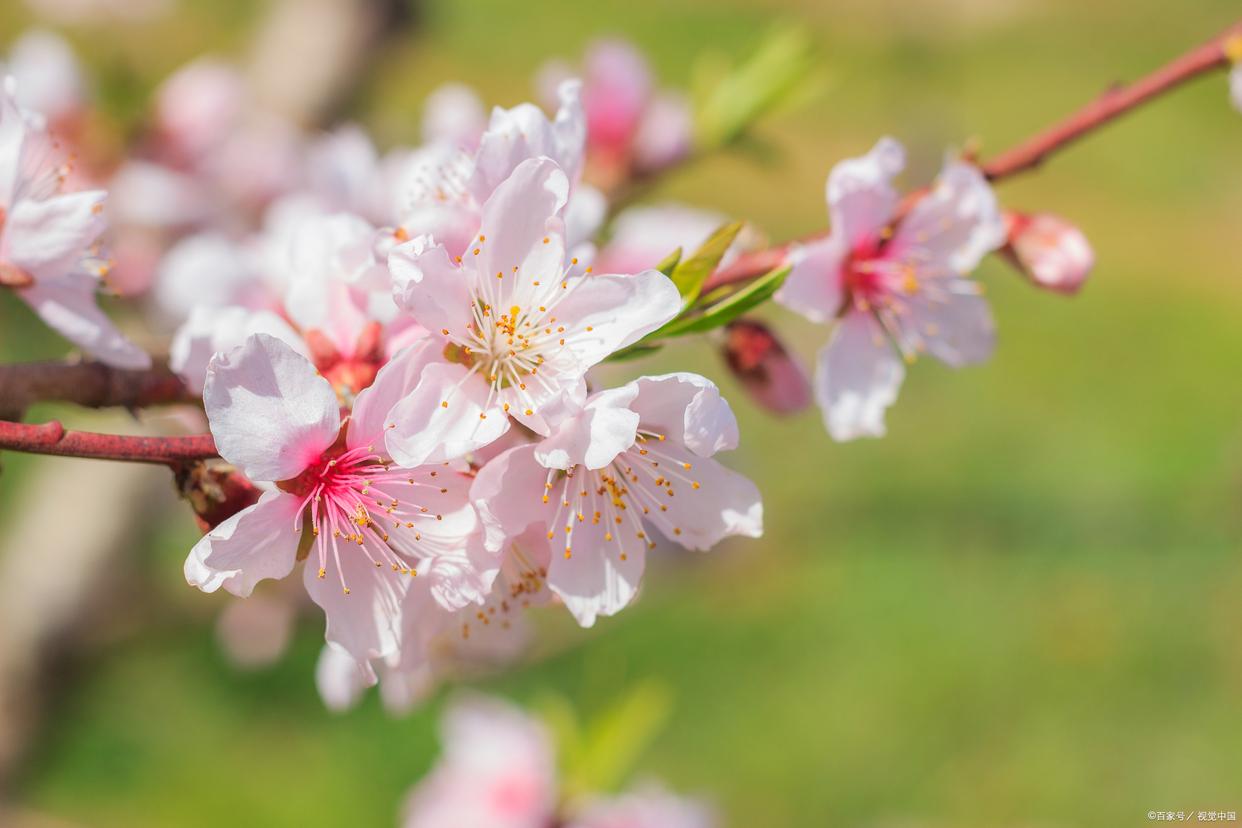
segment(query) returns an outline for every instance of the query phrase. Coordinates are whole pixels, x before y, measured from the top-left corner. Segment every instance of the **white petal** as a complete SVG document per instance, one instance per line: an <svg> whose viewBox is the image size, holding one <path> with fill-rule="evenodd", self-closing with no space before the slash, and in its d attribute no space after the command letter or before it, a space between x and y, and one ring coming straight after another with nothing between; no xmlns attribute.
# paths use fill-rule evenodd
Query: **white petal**
<svg viewBox="0 0 1242 828"><path fill-rule="evenodd" d="M599 615L612 615L626 607L637 594L645 564L646 546L644 541L624 545L614 542L578 546L568 558L561 554L553 554L548 573L548 586L560 598L581 626L591 627Z"/></svg>
<svg viewBox="0 0 1242 828"><path fill-rule="evenodd" d="M892 255L899 257L907 256L918 263L919 270L947 268L957 274L964 275L975 269L986 254L1000 246L1005 240L1005 224L994 193L979 169L974 165L959 161L949 161L929 193L917 202L899 226L891 245Z"/></svg>
<svg viewBox="0 0 1242 828"><path fill-rule="evenodd" d="M910 304L909 322L918 333L926 350L943 362L953 367L960 367L989 359L994 349L996 337L994 324L987 301L976 293L946 292L944 296L932 300L923 295L915 297Z"/></svg>
<svg viewBox="0 0 1242 828"><path fill-rule="evenodd" d="M283 318L270 311L252 311L245 308L200 306L194 308L186 322L179 327L170 346L169 366L180 376L192 392L201 395L211 359L218 353L224 353L244 343L248 335L256 333L264 333L279 339L304 356L308 356L304 342Z"/></svg>
<svg viewBox="0 0 1242 828"><path fill-rule="evenodd" d="M708 550L727 536L761 537L763 530L763 509L761 496L753 482L710 458L695 457L686 452L686 460L693 465L686 473L699 483L699 489L680 487L679 497L660 499L668 507L667 511L654 511L647 517L670 540L691 549ZM666 444L661 447L665 454L677 458L677 449Z"/></svg>
<svg viewBox="0 0 1242 828"><path fill-rule="evenodd" d="M832 170L828 179L826 192L833 235L838 235L851 246L863 240L874 240L880 231L892 218L898 205L900 196L890 181L905 167L904 149L897 141L884 136L867 155L839 162Z"/></svg>
<svg viewBox="0 0 1242 828"><path fill-rule="evenodd" d="M432 332L448 330L463 338L472 321L469 286L470 274L452 262L446 249L441 245L431 246L428 237L419 237L397 247L390 252L388 262L394 285L394 298L399 306L410 313L420 325Z"/></svg>
<svg viewBox="0 0 1242 828"><path fill-rule="evenodd" d="M495 401L488 403L489 388L481 376L469 376L465 366L448 363L435 363L424 368L419 385L391 410L389 418L394 427L387 430L386 445L390 456L402 466L412 467L456 458L487 445L509 429L509 418Z"/></svg>
<svg viewBox="0 0 1242 828"><path fill-rule="evenodd" d="M204 389L204 403L215 441L222 457L241 468L246 475L257 481L279 481L294 478L336 441L340 428L339 403L329 383L319 375L308 360L281 341L264 333L250 336L242 346L211 360Z"/></svg>
<svg viewBox="0 0 1242 828"><path fill-rule="evenodd" d="M377 678L369 663L361 663L343 649L331 644L325 644L316 663L315 672L315 684L325 705L332 712L343 712L355 706L366 689L376 683Z"/></svg>
<svg viewBox="0 0 1242 828"><path fill-rule="evenodd" d="M147 354L123 336L111 321L96 304L97 279L85 273L78 273L54 280L38 281L32 286L18 290L18 295L30 305L45 323L63 336L101 361L119 368L140 369L150 368L151 360Z"/></svg>
<svg viewBox="0 0 1242 828"><path fill-rule="evenodd" d="M557 216L566 203L569 195L569 182L564 172L549 158L538 158L522 162L505 181L498 186L484 205L480 232L486 239L481 245L480 267L483 278L493 277L498 272L509 275L514 267L531 268L526 263L531 254L540 255L545 237L561 234L562 222ZM528 278L553 280L558 277L563 260L545 264L541 271L528 274ZM548 272L547 266L555 267L556 271Z"/></svg>
<svg viewBox="0 0 1242 828"><path fill-rule="evenodd" d="M739 437L736 419L727 401L723 399L714 383L696 374L680 372L657 376L641 378L630 384L639 392L630 407L639 414L643 428L663 435L677 444L685 445L698 456L706 457L722 450L737 448Z"/></svg>
<svg viewBox="0 0 1242 828"><path fill-rule="evenodd" d="M556 316L567 322L566 343L583 369L597 364L610 354L639 340L675 317L681 309L680 293L670 279L655 269L632 275L584 275L569 283L569 294L556 305Z"/></svg>
<svg viewBox="0 0 1242 828"><path fill-rule="evenodd" d="M393 422L388 416L393 407L416 388L424 368L438 360L442 351L440 340L425 339L400 350L381 368L372 384L360 392L355 399L347 433L347 443L350 448L370 444L382 449L388 423Z"/></svg>
<svg viewBox="0 0 1242 828"><path fill-rule="evenodd" d="M905 373L904 364L876 321L867 314L849 313L840 321L827 345L819 352L815 378L815 392L823 413L826 429L835 440L844 441L864 436L880 437L885 433L884 412L895 400Z"/></svg>
<svg viewBox="0 0 1242 828"><path fill-rule="evenodd" d="M480 469L471 488L470 496L483 523L488 548L494 551L502 550L508 541L519 536L534 523L545 519L539 508L546 493L545 482L548 478L548 470L535 459L533 445L517 446L495 457Z"/></svg>
<svg viewBox="0 0 1242 828"><path fill-rule="evenodd" d="M567 469L580 464L594 470L609 465L617 455L634 444L640 415L628 407L638 393L638 387L632 386L604 391L593 395L579 412L562 420L550 437L536 445L535 456L539 463L548 468Z"/></svg>
<svg viewBox="0 0 1242 828"><path fill-rule="evenodd" d="M78 269L90 246L98 239L105 226L102 210L105 194L101 191L87 191L54 196L44 201L19 200L6 215L3 230L3 258L27 271L38 281L58 279Z"/></svg>
<svg viewBox="0 0 1242 828"><path fill-rule="evenodd" d="M360 662L395 654L400 646L400 610L402 599L408 587L408 577L392 571L388 566L376 567L359 546L343 542L339 557L340 567L330 567L323 578L318 577L315 567L305 565L303 581L310 596L324 611L327 618L326 640L339 646Z"/></svg>
<svg viewBox="0 0 1242 828"><path fill-rule="evenodd" d="M775 295L776 302L816 323L827 323L833 320L841 310L843 298L843 279L842 268L849 253L842 234L834 233L831 237L792 248L788 258L792 270Z"/></svg>
<svg viewBox="0 0 1242 828"><path fill-rule="evenodd" d="M300 499L279 491L264 492L257 503L233 515L207 534L195 545L187 559L184 567L187 581L205 592L214 592L222 586L230 593L243 597L249 596L259 581L268 578L280 579L286 577L294 567L300 535L296 525Z"/></svg>

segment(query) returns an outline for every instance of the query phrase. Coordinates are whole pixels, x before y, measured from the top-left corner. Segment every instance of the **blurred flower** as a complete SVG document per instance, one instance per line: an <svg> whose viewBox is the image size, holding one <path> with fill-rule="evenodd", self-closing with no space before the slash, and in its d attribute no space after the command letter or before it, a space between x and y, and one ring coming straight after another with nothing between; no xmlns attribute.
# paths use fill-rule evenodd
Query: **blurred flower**
<svg viewBox="0 0 1242 828"><path fill-rule="evenodd" d="M669 279L655 270L633 276L591 275L573 271L577 260L566 261L566 242L559 216L569 197L569 177L547 158L524 161L484 204L480 232L469 253L453 258L445 248L419 237L395 249L389 256L398 304L434 336L450 360L427 367L417 388L393 410L387 450L401 463L413 465L447 459L487 445L508 430L510 417L541 435L551 433L547 414L564 396L580 398L585 394L584 375L589 368L673 318L680 310L680 296Z"/></svg>
<svg viewBox="0 0 1242 828"><path fill-rule="evenodd" d="M615 38L593 42L584 55L582 99L587 121L587 146L593 171L601 186L610 187L635 174L647 174L680 161L691 149L693 123L689 103L681 94L655 91L650 68L644 56L630 43ZM554 61L544 67L536 78L543 98L548 100L556 86L575 73L564 62Z"/></svg>
<svg viewBox="0 0 1242 828"><path fill-rule="evenodd" d="M397 468L382 450L386 412L416 378L429 357L428 349L413 346L400 352L356 398L352 413L343 427L337 395L308 360L277 339L260 334L211 362L204 392L205 408L220 455L253 481L275 484L256 503L220 524L195 545L184 566L188 582L209 593L221 588L246 598L260 579L285 577L291 572L304 542L309 553L303 579L308 592L328 618L327 639L361 662L395 653L400 646L402 603L414 574L430 580L435 597L453 610L485 594L495 573L481 547L474 513L466 499L468 481L448 468Z"/></svg>
<svg viewBox="0 0 1242 828"><path fill-rule="evenodd" d="M709 810L698 802L680 798L651 784L613 798L594 793L585 801L565 801L558 779L555 747L550 733L541 723L514 706L495 699L471 697L456 701L446 712L442 726L443 757L410 794L405 811L403 828L546 828L560 824L572 828L712 828L717 823Z"/></svg>
<svg viewBox="0 0 1242 828"><path fill-rule="evenodd" d="M1229 78L1230 91L1233 104L1237 109L1242 110L1242 35L1236 34L1225 40L1224 49L1226 56L1232 63Z"/></svg>
<svg viewBox="0 0 1242 828"><path fill-rule="evenodd" d="M883 138L868 155L838 163L828 178L827 195L832 233L827 238L796 247L789 256L793 269L775 299L814 322L835 323L834 334L819 354L815 380L816 395L829 433L837 441L884 434L884 412L895 400L905 372L903 363L927 352L954 368L987 359L995 345L991 314L977 284L966 277L985 255L1004 241L1004 223L989 185L974 165L949 160L934 185L903 216L899 215L900 198L890 181L904 166L904 150L895 140Z"/></svg>
<svg viewBox="0 0 1242 828"><path fill-rule="evenodd" d="M1077 227L1056 215L1046 213L1026 214L1009 212L1005 214L1008 242L1004 252L1020 271L1039 287L1067 294L1076 293L1084 284L1094 265L1094 253L1086 237Z"/></svg>
<svg viewBox="0 0 1242 828"><path fill-rule="evenodd" d="M442 726L443 756L427 777L413 790L407 802L403 824L407 828L544 828L553 823L558 798L555 754L552 738L543 725L516 708L496 700L475 698L455 704L446 714Z"/></svg>
<svg viewBox="0 0 1242 828"><path fill-rule="evenodd" d="M476 93L466 85L458 83L446 83L434 90L427 98L424 104L422 131L424 141L431 143L443 143L472 151L476 148L488 122L486 110Z"/></svg>
<svg viewBox="0 0 1242 828"><path fill-rule="evenodd" d="M124 337L96 304L96 293L109 266L100 259L96 242L104 230L104 191L65 192L67 168L55 161L56 152L49 135L18 108L13 78L7 78L0 90L0 285L13 289L51 328L104 362L124 368L149 368L150 357Z"/></svg>
<svg viewBox="0 0 1242 828"><path fill-rule="evenodd" d="M85 82L80 65L70 45L61 37L47 30L34 29L25 33L10 46L7 66L0 66L0 75L7 73L17 80L17 103L22 109L37 113L45 118L52 129L58 131L82 115L87 103Z"/></svg>
<svg viewBox="0 0 1242 828"><path fill-rule="evenodd" d="M725 329L724 356L735 377L759 404L778 414L790 414L802 410L811 403L811 386L805 370L799 360L791 354L768 326L756 320L743 318L729 323Z"/></svg>
<svg viewBox="0 0 1242 828"><path fill-rule="evenodd" d="M595 267L611 272L631 272L656 266L679 247L686 255L695 250L729 219L722 214L673 203L656 205L631 207L620 213L612 224L612 236L595 259ZM739 240L724 254L720 266L727 266L736 256L739 248L746 244L746 240Z"/></svg>
<svg viewBox="0 0 1242 828"><path fill-rule="evenodd" d="M641 378L618 389L597 392L543 441L507 451L484 466L472 486L471 495L486 529L488 547L496 552L533 527L540 529L538 560L549 560L547 583L583 627L592 625L598 615L612 615L628 605L638 590L647 551L655 546L645 527L650 524L669 540L690 549L707 550L728 535L761 536L763 503L752 482L716 462L711 455L738 446L737 422L714 385L698 375L684 373Z"/></svg>
<svg viewBox="0 0 1242 828"><path fill-rule="evenodd" d="M232 600L217 619L216 634L222 649L235 666L245 669L256 669L273 664L284 654L293 631L296 609L293 596L281 593L251 596L248 600Z"/></svg>

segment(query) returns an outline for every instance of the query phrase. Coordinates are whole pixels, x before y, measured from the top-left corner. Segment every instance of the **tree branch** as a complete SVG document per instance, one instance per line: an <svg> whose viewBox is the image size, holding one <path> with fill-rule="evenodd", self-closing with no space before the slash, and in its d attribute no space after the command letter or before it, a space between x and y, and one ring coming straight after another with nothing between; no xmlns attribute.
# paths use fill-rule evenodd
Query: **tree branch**
<svg viewBox="0 0 1242 828"><path fill-rule="evenodd" d="M1212 71L1228 68L1242 47L1242 21L1238 21L1211 40L1193 49L1131 84L1114 88L1064 119L979 167L987 178L994 183L1039 166L1049 156L1125 114L1196 77ZM791 246L824 237L828 231L821 231L798 240L740 256L730 265L717 271L704 284L703 293L722 287L756 278L781 265ZM903 204L903 211L912 205L908 198Z"/></svg>
<svg viewBox="0 0 1242 828"><path fill-rule="evenodd" d="M182 381L166 365L160 364L145 370L118 369L96 361L76 361L66 360L0 365L0 418L19 420L30 405L44 401L70 402L84 407L99 408L116 406L134 408L163 404L199 401L197 397L189 392Z"/></svg>
<svg viewBox="0 0 1242 828"><path fill-rule="evenodd" d="M1242 21L1238 21L1209 41L1193 49L1131 84L1114 87L1066 118L981 166L989 180L996 181L1039 166L1047 157L1132 110L1201 75L1230 66L1231 41L1242 38Z"/></svg>
<svg viewBox="0 0 1242 828"><path fill-rule="evenodd" d="M216 457L217 453L213 439L210 434L175 437L151 437L118 435L66 430L60 422L53 421L38 425L0 421L0 450L6 449L31 453L57 455L166 465L175 470L200 460Z"/></svg>

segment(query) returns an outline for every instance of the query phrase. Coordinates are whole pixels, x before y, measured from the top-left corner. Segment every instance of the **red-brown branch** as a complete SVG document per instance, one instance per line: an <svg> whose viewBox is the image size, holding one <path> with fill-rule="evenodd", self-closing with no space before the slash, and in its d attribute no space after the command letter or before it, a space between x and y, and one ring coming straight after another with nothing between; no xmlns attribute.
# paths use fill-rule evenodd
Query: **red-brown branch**
<svg viewBox="0 0 1242 828"><path fill-rule="evenodd" d="M145 370L119 369L92 360L64 360L0 365L0 417L17 420L34 403L48 401L68 402L85 407L100 408L117 406L136 408L165 404L196 401L197 397L189 392L179 377L162 363Z"/></svg>
<svg viewBox="0 0 1242 828"><path fill-rule="evenodd" d="M1228 67L1242 48L1242 20L1215 37L1131 84L1115 87L1069 116L988 162L978 165L989 180L996 182L1039 166L1046 158L1127 113L1196 77ZM823 237L826 233L820 232L785 244L740 256L730 265L717 271L704 283L704 292L762 276L782 263L791 245Z"/></svg>
<svg viewBox="0 0 1242 828"><path fill-rule="evenodd" d="M1196 77L1215 70L1227 68L1230 64L1230 41L1242 37L1242 21L1239 21L1211 40L1193 49L1131 84L1114 87L1066 118L981 166L984 173L990 180L996 181L1039 166L1047 157L1108 123Z"/></svg>
<svg viewBox="0 0 1242 828"><path fill-rule="evenodd" d="M0 451L5 449L32 453L157 464L164 465L177 469L201 460L218 456L213 440L210 434L175 437L151 437L118 435L66 430L60 422L54 421L41 424L30 424L0 421Z"/></svg>

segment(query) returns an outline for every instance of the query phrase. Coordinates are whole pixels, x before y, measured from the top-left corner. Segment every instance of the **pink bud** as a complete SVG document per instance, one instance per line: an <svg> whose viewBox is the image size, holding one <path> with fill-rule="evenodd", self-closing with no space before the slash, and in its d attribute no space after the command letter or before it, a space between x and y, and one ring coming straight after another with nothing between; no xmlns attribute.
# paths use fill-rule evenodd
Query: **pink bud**
<svg viewBox="0 0 1242 828"><path fill-rule="evenodd" d="M725 359L735 375L756 402L777 414L792 414L808 406L811 401L811 390L805 370L768 327L762 323L751 319L738 319L726 325Z"/></svg>
<svg viewBox="0 0 1242 828"><path fill-rule="evenodd" d="M1028 214L1006 213L1008 244L1004 251L1017 268L1039 287L1067 294L1076 293L1086 280L1094 264L1094 254L1084 234L1075 226L1058 216L1047 213Z"/></svg>

